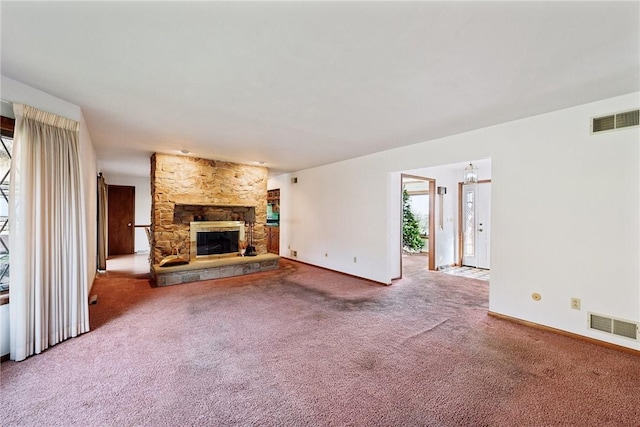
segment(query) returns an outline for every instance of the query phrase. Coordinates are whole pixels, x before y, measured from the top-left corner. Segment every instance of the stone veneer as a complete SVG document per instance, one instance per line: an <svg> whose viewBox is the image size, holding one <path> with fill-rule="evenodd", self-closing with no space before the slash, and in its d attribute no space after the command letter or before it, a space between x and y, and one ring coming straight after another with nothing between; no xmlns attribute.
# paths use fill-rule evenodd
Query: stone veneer
<svg viewBox="0 0 640 427"><path fill-rule="evenodd" d="M266 245L267 170L265 167L244 165L227 162L183 156L178 156L156 153L151 156L151 187L152 205L151 238L152 264L157 264L167 255L175 254L177 250L188 258L190 245L189 222L196 220L213 221L234 220L255 222L253 243L258 254L267 254Z"/></svg>

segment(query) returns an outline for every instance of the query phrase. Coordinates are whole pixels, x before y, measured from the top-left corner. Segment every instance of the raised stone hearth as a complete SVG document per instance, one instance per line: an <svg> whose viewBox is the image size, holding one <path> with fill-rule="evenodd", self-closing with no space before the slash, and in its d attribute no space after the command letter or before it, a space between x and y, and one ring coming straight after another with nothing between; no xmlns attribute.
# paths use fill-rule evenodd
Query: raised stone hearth
<svg viewBox="0 0 640 427"><path fill-rule="evenodd" d="M152 266L151 273L158 286L166 286L242 275L264 271L275 270L279 268L279 256L267 253L258 255L253 257L230 257L211 260L193 261L188 264L168 267L161 267L157 264Z"/></svg>

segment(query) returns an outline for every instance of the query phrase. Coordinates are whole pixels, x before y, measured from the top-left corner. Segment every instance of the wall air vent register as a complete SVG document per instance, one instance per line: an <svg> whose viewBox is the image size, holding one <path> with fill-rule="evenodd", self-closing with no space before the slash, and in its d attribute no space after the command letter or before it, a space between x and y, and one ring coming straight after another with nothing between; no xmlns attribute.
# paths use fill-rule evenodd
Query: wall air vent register
<svg viewBox="0 0 640 427"><path fill-rule="evenodd" d="M593 313L589 313L589 328L600 331L636 340L638 340L638 335L639 325L633 322L614 318Z"/></svg>
<svg viewBox="0 0 640 427"><path fill-rule="evenodd" d="M639 126L640 122L640 110L636 109L636 110L627 111L598 117L592 118L591 131L592 134L626 128Z"/></svg>

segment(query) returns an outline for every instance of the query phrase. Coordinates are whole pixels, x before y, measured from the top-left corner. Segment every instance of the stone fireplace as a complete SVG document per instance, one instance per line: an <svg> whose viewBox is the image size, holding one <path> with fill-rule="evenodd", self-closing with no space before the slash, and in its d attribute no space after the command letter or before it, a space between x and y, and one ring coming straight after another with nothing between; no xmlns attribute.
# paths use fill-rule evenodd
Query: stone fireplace
<svg viewBox="0 0 640 427"><path fill-rule="evenodd" d="M151 179L152 213L151 236L152 265L156 265L166 256L178 253L191 259L191 223L228 221L241 223L254 221L253 244L258 255L267 253L266 246L267 168L260 166L244 165L221 161L154 153L151 158Z"/></svg>

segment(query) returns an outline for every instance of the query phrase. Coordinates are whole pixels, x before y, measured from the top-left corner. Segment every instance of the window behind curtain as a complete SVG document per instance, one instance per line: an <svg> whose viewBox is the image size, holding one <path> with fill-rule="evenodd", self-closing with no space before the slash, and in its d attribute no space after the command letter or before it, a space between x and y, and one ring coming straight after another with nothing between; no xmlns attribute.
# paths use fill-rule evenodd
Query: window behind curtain
<svg viewBox="0 0 640 427"><path fill-rule="evenodd" d="M13 132L15 121L14 119L2 116L1 121L0 168L0 292L7 291L9 287L10 264L9 253L9 224L8 209L10 177L11 156L13 145Z"/></svg>

